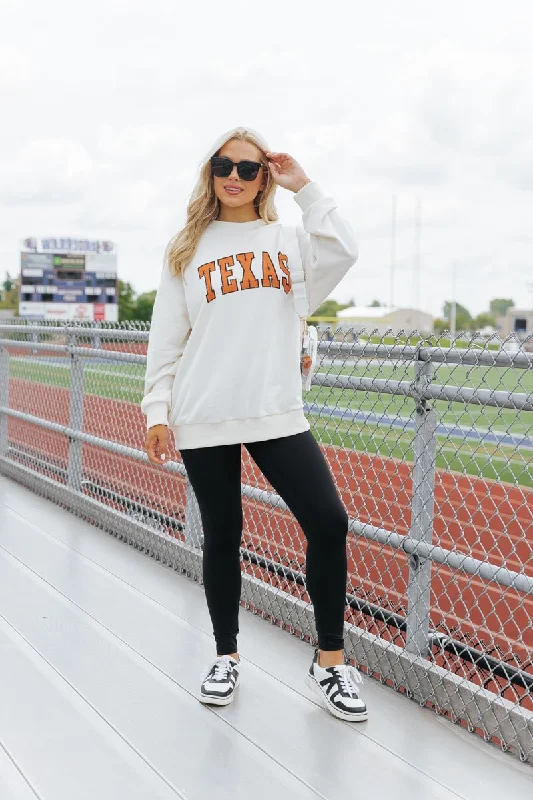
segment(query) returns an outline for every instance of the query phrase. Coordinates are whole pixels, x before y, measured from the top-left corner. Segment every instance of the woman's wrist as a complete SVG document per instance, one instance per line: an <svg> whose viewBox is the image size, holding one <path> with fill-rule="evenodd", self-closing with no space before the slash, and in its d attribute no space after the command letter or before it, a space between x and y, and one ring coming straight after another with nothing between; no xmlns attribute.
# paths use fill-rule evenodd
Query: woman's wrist
<svg viewBox="0 0 533 800"><path fill-rule="evenodd" d="M308 184L312 181L307 176L303 176L300 178L291 186L291 190L296 194Z"/></svg>

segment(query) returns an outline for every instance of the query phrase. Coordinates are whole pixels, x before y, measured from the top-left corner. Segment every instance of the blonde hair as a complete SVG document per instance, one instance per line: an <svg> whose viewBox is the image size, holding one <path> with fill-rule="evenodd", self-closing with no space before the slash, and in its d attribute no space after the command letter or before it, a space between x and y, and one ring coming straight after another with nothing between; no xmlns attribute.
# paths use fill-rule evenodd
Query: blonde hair
<svg viewBox="0 0 533 800"><path fill-rule="evenodd" d="M212 147L200 166L200 175L192 193L187 209L187 218L185 226L169 243L166 251L170 272L176 275L181 274L192 258L202 235L209 224L219 216L220 203L215 193L211 173L210 158L218 153L226 143L232 140L246 141L256 146L260 152L265 165L266 181L265 187L259 192L254 201L254 205L260 218L267 223L278 221L278 216L274 203L276 185L268 168L266 154L269 150L267 144L258 133L249 128L238 127L222 135Z"/></svg>

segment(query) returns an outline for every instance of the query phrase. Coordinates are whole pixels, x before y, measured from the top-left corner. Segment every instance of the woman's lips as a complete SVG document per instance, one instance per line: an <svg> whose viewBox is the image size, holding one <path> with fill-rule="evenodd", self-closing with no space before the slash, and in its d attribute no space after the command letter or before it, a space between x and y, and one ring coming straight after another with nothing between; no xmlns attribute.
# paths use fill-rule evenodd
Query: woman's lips
<svg viewBox="0 0 533 800"><path fill-rule="evenodd" d="M243 190L239 187L227 185L223 187L227 194L233 195L237 195L240 194Z"/></svg>

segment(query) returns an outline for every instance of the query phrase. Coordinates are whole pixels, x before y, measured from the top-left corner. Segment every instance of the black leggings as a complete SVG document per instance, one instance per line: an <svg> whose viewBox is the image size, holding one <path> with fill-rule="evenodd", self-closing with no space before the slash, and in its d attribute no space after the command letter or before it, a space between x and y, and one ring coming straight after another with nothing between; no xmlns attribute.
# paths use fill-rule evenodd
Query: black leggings
<svg viewBox="0 0 533 800"><path fill-rule="evenodd" d="M319 649L324 650L342 650L346 596L347 568L346 544L348 516L337 491L325 458L310 430L295 435L244 445L263 474L289 507L300 525L307 540L306 567L306 584L314 609ZM180 450L191 485L199 504L204 536L203 557L203 580L218 656L237 652L238 619L241 590L240 546L243 522L241 495L241 444Z"/></svg>

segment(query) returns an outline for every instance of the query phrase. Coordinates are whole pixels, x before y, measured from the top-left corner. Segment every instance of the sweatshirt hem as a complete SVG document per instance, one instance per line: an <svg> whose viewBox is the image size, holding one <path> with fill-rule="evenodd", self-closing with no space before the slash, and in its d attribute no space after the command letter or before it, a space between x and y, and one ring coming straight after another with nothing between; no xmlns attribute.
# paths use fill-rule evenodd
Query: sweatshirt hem
<svg viewBox="0 0 533 800"><path fill-rule="evenodd" d="M169 425L174 434L176 448L180 450L261 441L293 435L310 429L309 423L304 414L302 407L288 412L256 418L212 423L184 425L176 424Z"/></svg>

